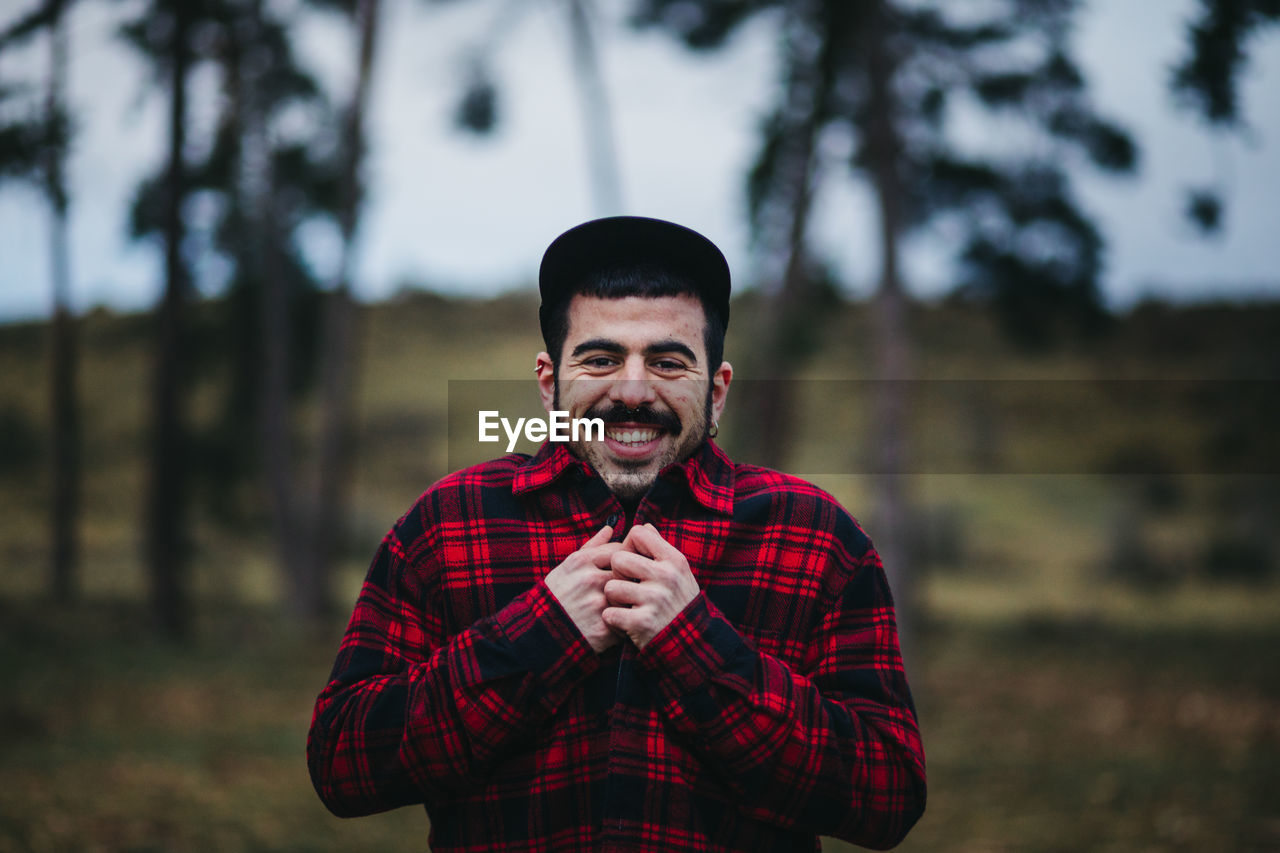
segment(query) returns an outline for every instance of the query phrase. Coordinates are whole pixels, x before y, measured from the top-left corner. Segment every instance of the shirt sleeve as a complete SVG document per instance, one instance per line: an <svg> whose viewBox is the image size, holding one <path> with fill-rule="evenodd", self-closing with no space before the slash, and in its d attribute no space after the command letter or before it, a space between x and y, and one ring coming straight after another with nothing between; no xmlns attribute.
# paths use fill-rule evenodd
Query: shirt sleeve
<svg viewBox="0 0 1280 853"><path fill-rule="evenodd" d="M308 765L314 786L327 807L338 816L363 815L452 795L476 786L515 744L549 718L580 682L600 664L590 647L546 586L540 582L499 611L451 637L445 636L429 559L408 560L394 529L384 540L373 561L343 639L330 681L317 698L307 745Z"/></svg>
<svg viewBox="0 0 1280 853"><path fill-rule="evenodd" d="M733 792L742 809L756 819L786 828L799 828L880 849L896 845L923 813L926 793L924 757L915 712L901 661L891 597L877 553L869 547L854 563L840 594L813 634L810 657L817 662L802 673L753 648L703 593L645 647L638 657L667 719Z"/></svg>

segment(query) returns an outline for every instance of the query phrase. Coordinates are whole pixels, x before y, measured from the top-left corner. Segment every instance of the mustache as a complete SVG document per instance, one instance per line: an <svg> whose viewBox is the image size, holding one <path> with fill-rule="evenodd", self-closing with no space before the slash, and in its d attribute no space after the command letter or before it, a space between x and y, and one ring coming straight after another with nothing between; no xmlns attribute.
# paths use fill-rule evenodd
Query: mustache
<svg viewBox="0 0 1280 853"><path fill-rule="evenodd" d="M591 408L584 415L588 418L601 418L605 424L624 423L651 425L679 434L682 422L672 412L655 410L647 406L632 408L616 403L612 405Z"/></svg>

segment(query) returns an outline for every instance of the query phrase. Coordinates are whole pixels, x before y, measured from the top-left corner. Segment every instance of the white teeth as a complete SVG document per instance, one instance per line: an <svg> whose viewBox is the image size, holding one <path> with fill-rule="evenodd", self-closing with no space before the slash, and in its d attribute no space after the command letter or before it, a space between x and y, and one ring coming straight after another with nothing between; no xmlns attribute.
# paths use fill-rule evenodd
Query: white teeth
<svg viewBox="0 0 1280 853"><path fill-rule="evenodd" d="M610 438L620 443L627 444L642 444L653 440L657 434L656 430L648 429L640 430L635 429L631 430L614 430L607 433Z"/></svg>

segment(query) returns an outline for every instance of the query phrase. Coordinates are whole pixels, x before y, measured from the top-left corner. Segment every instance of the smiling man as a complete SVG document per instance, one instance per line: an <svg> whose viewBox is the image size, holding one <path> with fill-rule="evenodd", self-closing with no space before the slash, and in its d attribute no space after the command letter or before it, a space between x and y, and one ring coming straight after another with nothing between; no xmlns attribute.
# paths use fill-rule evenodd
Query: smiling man
<svg viewBox="0 0 1280 853"><path fill-rule="evenodd" d="M729 460L713 441L734 373L722 354L729 313L729 270L719 250L697 232L659 220L619 216L587 223L562 234L546 251L540 274L541 326L546 346L535 365L544 407L606 422L604 439L546 443L533 458L516 453L457 473L432 486L388 534L374 558L328 684L317 700L307 752L312 778L325 804L338 815L360 815L414 803L426 806L432 851L566 850L815 851L822 834L881 849L898 843L923 812L925 798L924 760L916 717L900 658L892 604L879 559L863 531L829 495L800 479Z"/></svg>
<svg viewBox="0 0 1280 853"><path fill-rule="evenodd" d="M567 312L569 337L560 347L562 364L545 352L538 355L537 368L544 405L550 410L566 410L574 417L600 418L606 424L604 441L581 440L573 443L574 454L587 461L619 499L632 505L641 498L666 466L689 457L707 437L709 424L721 413L733 368L725 361L711 368L703 341L706 322L700 302L690 295L604 297L578 294L571 298Z"/></svg>

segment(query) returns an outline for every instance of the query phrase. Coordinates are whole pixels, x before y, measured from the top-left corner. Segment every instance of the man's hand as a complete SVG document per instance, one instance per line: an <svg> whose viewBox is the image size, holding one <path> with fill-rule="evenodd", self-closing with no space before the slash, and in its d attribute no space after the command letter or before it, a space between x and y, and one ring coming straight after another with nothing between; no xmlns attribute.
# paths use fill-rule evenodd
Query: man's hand
<svg viewBox="0 0 1280 853"><path fill-rule="evenodd" d="M610 570L610 558L624 547L623 543L611 542L612 528L608 524L546 576L545 583L597 654L619 642L619 637L602 621L601 614L607 603L603 590L605 583L613 576Z"/></svg>
<svg viewBox="0 0 1280 853"><path fill-rule="evenodd" d="M618 551L612 553L613 578L604 585L603 592L609 604L600 615L607 626L628 636L635 645L641 649L664 628L699 594L700 589L683 554L665 540L651 524L632 528Z"/></svg>

